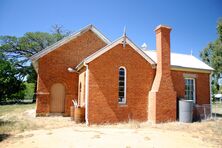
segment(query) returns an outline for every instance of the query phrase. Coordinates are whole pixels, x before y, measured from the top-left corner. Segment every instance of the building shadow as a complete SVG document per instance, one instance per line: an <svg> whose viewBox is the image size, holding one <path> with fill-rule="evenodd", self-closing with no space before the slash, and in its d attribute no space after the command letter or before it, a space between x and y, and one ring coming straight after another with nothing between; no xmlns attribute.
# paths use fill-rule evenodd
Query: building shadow
<svg viewBox="0 0 222 148"><path fill-rule="evenodd" d="M6 139L10 137L12 135L8 134L3 134L5 133L1 134L0 135L0 142L1 142Z"/></svg>
<svg viewBox="0 0 222 148"><path fill-rule="evenodd" d="M221 118L222 118L222 114L220 113L212 113L212 116L215 117L215 116Z"/></svg>

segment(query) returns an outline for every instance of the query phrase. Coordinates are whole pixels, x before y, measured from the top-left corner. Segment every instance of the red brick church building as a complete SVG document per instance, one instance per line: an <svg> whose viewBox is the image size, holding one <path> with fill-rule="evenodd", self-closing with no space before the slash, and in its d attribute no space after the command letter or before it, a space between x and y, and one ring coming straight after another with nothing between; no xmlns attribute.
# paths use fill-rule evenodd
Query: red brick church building
<svg viewBox="0 0 222 148"><path fill-rule="evenodd" d="M181 97L192 100L197 104L210 104L210 74L213 69L192 55L178 54L170 52L170 36L171 28L166 26L160 25L155 29L156 35L156 51L146 50L137 46L125 35L112 42L107 39L101 32L92 25L88 26L41 51L30 58L38 74L37 97L36 116L45 116L54 113L60 113L65 116L69 116L73 98L78 100L78 104L85 109L85 119L87 124L100 123L111 123L127 121L130 119L141 121L151 121L156 123L176 120L177 106L177 99Z"/></svg>

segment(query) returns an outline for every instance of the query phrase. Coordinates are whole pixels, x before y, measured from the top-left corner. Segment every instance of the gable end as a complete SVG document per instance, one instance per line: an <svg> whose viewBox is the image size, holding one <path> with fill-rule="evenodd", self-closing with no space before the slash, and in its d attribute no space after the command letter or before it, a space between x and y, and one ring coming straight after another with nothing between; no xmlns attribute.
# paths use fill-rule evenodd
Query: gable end
<svg viewBox="0 0 222 148"><path fill-rule="evenodd" d="M101 55L108 51L114 47L119 44L122 44L124 41L127 45L128 44L140 55L151 64L154 69L155 63L149 56L148 56L139 48L127 37L121 36L123 37L121 37L115 41L99 50L85 59L78 65L77 65L76 69L78 69L85 64L89 63Z"/></svg>
<svg viewBox="0 0 222 148"><path fill-rule="evenodd" d="M103 41L107 44L111 43L110 42L109 39L108 39L96 28L92 25L89 25L85 27L79 31L72 34L64 38L50 46L46 48L41 51L30 57L31 60L33 61L37 60L50 52L65 44L81 35L87 31L90 30L96 34L94 35L96 35Z"/></svg>

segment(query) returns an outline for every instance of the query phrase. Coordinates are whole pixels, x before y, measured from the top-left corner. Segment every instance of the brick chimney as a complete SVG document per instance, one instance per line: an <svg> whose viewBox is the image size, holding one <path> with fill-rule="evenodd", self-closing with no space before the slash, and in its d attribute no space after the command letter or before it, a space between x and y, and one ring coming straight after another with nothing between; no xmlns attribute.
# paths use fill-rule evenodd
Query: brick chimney
<svg viewBox="0 0 222 148"><path fill-rule="evenodd" d="M174 91L174 87L172 82L170 66L170 36L171 28L167 26L159 25L155 30L156 34L156 38L157 58L157 63L156 74L152 87L151 91L149 92L148 105L148 117L149 121L156 123L164 122L168 121L172 121L176 120L176 92Z"/></svg>

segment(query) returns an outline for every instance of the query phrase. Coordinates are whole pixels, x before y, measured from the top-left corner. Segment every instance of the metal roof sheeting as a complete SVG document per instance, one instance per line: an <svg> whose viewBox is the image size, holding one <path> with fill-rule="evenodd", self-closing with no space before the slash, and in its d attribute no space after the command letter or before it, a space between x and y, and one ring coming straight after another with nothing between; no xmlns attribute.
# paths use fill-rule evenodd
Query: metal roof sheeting
<svg viewBox="0 0 222 148"><path fill-rule="evenodd" d="M171 60L170 58L171 62L171 66L175 67L186 68L198 69L211 71L215 70L200 60L195 57L191 55L181 54L175 53L171 53ZM143 52L145 52L156 64L157 62L157 58L156 51L152 50L143 50Z"/></svg>

